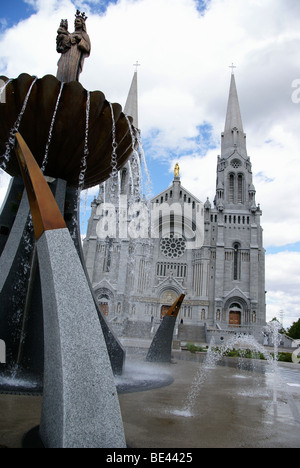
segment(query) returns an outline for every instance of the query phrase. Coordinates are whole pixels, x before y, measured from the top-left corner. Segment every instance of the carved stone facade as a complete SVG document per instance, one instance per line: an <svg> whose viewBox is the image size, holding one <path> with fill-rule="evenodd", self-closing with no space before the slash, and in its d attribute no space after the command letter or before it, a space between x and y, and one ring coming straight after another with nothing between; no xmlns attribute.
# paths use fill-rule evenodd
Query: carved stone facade
<svg viewBox="0 0 300 468"><path fill-rule="evenodd" d="M158 237L146 239L98 239L95 226L99 222L98 207L103 201L103 188L92 204L92 212L84 245L84 252L88 271L99 302L105 304L104 309L110 320L122 321L126 318L133 321L149 322L160 318L181 293L186 295L180 311L179 321L196 326L206 325L218 329L229 329L236 327L247 329L260 328L265 325L265 272L262 230L260 225L261 211L255 200L255 189L253 185L251 164L246 149L246 137L243 130L234 76L232 74L225 128L222 138L221 156L218 156L216 194L212 205L208 199L204 204L182 186L177 165L172 185L151 200L151 216L156 209L159 214L151 226Z"/></svg>

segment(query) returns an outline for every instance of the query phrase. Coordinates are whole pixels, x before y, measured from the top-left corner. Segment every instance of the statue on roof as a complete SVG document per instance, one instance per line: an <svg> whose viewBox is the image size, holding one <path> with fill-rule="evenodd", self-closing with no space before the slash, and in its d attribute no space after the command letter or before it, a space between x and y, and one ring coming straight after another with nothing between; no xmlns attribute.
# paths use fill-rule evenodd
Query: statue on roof
<svg viewBox="0 0 300 468"><path fill-rule="evenodd" d="M61 56L58 62L57 79L63 82L79 81L79 76L82 71L85 58L90 55L91 47L90 39L87 33L86 24L87 18L85 14L77 10L75 17L75 30L72 34L68 32L68 20L61 20L60 26L57 32L56 47L57 52L61 54Z"/></svg>
<svg viewBox="0 0 300 468"><path fill-rule="evenodd" d="M180 169L179 165L177 162L175 166L174 173L175 177L179 177Z"/></svg>

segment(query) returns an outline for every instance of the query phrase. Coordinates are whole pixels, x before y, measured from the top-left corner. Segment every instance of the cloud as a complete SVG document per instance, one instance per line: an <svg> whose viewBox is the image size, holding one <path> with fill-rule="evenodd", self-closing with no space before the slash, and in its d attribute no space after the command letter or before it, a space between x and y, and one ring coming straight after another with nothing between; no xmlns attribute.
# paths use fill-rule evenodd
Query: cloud
<svg viewBox="0 0 300 468"><path fill-rule="evenodd" d="M1 38L1 51L0 72L9 77L16 77L23 72L41 77L49 73L56 74L56 65L58 58L55 48L56 29L59 25L57 19L69 12L71 3L67 0L62 0L60 8L57 1L49 1L41 2L41 7L39 11L6 31ZM36 7L40 7L39 2ZM74 9L71 5L71 11Z"/></svg>
<svg viewBox="0 0 300 468"><path fill-rule="evenodd" d="M248 133L254 127L262 137L264 132L269 131L274 121L279 122L281 114L278 110L278 102L281 110L289 103L295 117L296 111L290 100L292 78L296 78L300 63L297 44L300 38L295 17L298 11L297 4L280 0L265 0L264 4L247 0L240 2L233 0L211 0L206 15L200 14L196 0L121 0L116 3L110 3L104 14L93 14L96 6L104 2L85 2L88 12L88 32L92 41L92 55L87 61L80 81L89 89L102 89L109 100L125 103L133 71L131 66L138 58L142 65L139 71L139 88L140 124L145 139L152 134L154 128L159 128L159 142L162 147L183 148L190 145L191 139L199 134L199 126L206 121L212 123L215 136L219 135L223 127L229 81L228 68L233 59L237 65L237 79L245 125ZM2 59L8 76L16 76L25 70L40 77L46 73L55 73L58 56L55 50L55 37L60 17L68 17L70 23L75 8L69 0L30 0L38 12L5 33L1 43Z"/></svg>
<svg viewBox="0 0 300 468"><path fill-rule="evenodd" d="M284 326L289 326L300 318L300 293L299 289L300 279L300 252L287 252L289 251L266 256L266 268L267 274L266 278L267 300L267 319L270 320L275 317L280 318L280 311L282 310L284 314Z"/></svg>
<svg viewBox="0 0 300 468"><path fill-rule="evenodd" d="M139 59L139 120L146 157L156 167L166 164L171 176L175 162L179 161L183 185L204 202L208 195L212 201L215 194L215 176L217 156L220 152L220 135L224 128L230 76L229 65L234 61L236 79L248 151L252 163L257 202L261 203L265 247L282 246L299 241L300 219L298 204L300 159L299 154L300 143L299 120L300 103L293 102L292 97L295 90L292 85L300 76L300 2L296 0L266 0L262 1L212 0L205 2L193 0L123 0L109 2L95 1L76 1L76 6L86 11L88 18L87 27L92 43L92 54L85 62L81 82L89 90L100 89L111 102L125 103L134 70L132 66ZM0 40L0 73L14 77L25 71L40 76L50 73L55 74L58 55L55 50L56 31L61 18L68 18L70 26L76 8L71 0L27 0L35 9L35 14L7 30L3 22ZM162 191L168 183L160 177L160 169L152 173L157 188L159 180ZM268 266L267 279L271 272Z"/></svg>

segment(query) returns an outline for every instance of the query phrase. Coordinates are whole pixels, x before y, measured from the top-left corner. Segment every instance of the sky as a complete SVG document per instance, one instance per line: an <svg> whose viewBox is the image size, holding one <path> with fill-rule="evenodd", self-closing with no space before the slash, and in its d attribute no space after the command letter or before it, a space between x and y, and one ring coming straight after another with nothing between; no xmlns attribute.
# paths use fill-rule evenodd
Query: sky
<svg viewBox="0 0 300 468"><path fill-rule="evenodd" d="M217 157L220 153L220 136L224 126L231 71L229 67L233 63L248 151L252 163L256 200L261 205L266 255L267 321L283 313L283 325L287 327L300 318L300 215L299 211L300 133L300 0L104 0L1 0L0 19L0 74L13 79L24 72L41 77L47 74L56 74L58 55L55 48L56 32L62 18L67 18L71 29L76 9L87 12L87 30L92 42L91 56L86 60L80 79L83 86L90 91L101 90L109 102L118 102L124 107L135 68L133 66L138 60L139 123L146 160L152 183L152 196L156 195L172 183L175 163L179 162L182 185L205 203L207 196L213 202L216 188L216 173ZM97 193L97 187L84 196L82 215L82 235L88 218L90 201ZM0 204L4 198L9 178L3 171L0 175Z"/></svg>

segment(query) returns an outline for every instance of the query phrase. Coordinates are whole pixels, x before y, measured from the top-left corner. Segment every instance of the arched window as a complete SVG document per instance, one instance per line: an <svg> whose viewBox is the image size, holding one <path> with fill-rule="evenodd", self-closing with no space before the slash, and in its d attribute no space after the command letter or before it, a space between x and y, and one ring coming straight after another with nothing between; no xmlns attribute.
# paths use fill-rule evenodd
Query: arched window
<svg viewBox="0 0 300 468"><path fill-rule="evenodd" d="M234 192L235 178L234 174L231 173L229 176L229 203L234 203Z"/></svg>
<svg viewBox="0 0 300 468"><path fill-rule="evenodd" d="M228 177L228 202L231 203L239 203L241 204L245 202L245 187L244 174L240 173L238 174L230 173Z"/></svg>
<svg viewBox="0 0 300 468"><path fill-rule="evenodd" d="M244 203L244 179L243 174L239 174L237 179L238 187L237 198L237 202L241 204Z"/></svg>
<svg viewBox="0 0 300 468"><path fill-rule="evenodd" d="M235 243L233 246L234 250L234 255L233 274L233 279L235 280L239 280L240 278L240 245L239 243Z"/></svg>

